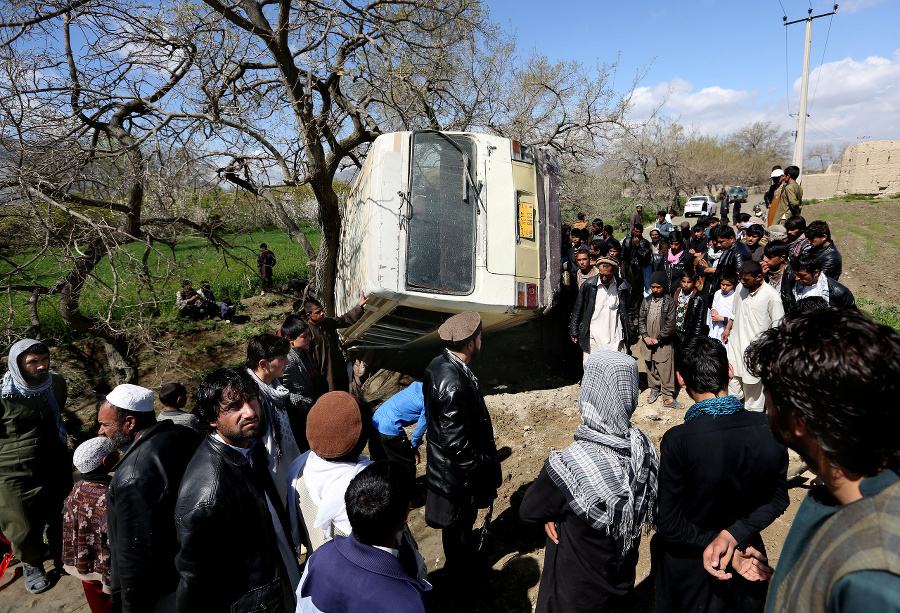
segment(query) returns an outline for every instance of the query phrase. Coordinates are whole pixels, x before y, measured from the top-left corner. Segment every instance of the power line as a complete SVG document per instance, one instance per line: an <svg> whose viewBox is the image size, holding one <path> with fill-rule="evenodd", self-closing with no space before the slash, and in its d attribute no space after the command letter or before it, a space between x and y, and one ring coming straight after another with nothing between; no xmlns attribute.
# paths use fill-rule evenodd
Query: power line
<svg viewBox="0 0 900 613"><path fill-rule="evenodd" d="M844 140L851 139L854 137L845 136L841 136L814 120L810 116L809 121L817 126L819 130L825 131L826 133L831 134L834 138Z"/></svg>
<svg viewBox="0 0 900 613"><path fill-rule="evenodd" d="M833 21L834 15L832 14L829 23L825 44L823 48L822 58L820 64L818 71L816 83L812 100L809 105L810 113L815 99L820 78L823 70L825 54L827 47L828 41L830 36L830 32Z"/></svg>

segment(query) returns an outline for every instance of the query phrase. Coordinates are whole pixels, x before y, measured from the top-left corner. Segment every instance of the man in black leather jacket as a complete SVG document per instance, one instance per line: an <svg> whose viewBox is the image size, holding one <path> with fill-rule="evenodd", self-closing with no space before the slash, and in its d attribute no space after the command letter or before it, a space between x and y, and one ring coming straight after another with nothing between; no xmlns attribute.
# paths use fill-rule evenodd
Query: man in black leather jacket
<svg viewBox="0 0 900 613"><path fill-rule="evenodd" d="M819 220L811 222L804 233L811 244L810 252L818 257L821 267L821 272L831 279L838 281L842 272L842 256L832 241L828 224L824 221Z"/></svg>
<svg viewBox="0 0 900 613"><path fill-rule="evenodd" d="M591 354L591 322L595 310L597 294L601 283L607 293L614 287L618 295L617 315L621 337L621 348L615 349L630 354L630 347L637 341L638 333L635 322L637 311L631 298L632 288L626 281L616 275L618 266L616 260L609 258L601 258L598 266L599 274L586 280L582 285L577 296L570 323L570 336L574 342L580 346L585 355ZM605 348L609 348L616 344L616 339L604 339Z"/></svg>
<svg viewBox="0 0 900 613"><path fill-rule="evenodd" d="M127 449L116 466L107 497L107 516L110 551L110 572L111 594L114 605L127 612L153 611L158 604L163 608L170 608L174 603L174 593L178 584L178 575L173 562L179 547L175 529L174 510L179 487L185 470L199 442L199 434L194 430L167 420L157 422L153 407L153 392L135 385L126 384L115 387L98 411L101 435L106 435L117 448Z"/></svg>
<svg viewBox="0 0 900 613"><path fill-rule="evenodd" d="M642 301L644 288L649 291L649 287L645 287L644 268L652 265L652 248L650 242L642 236L643 230L642 224L636 224L632 231L632 235L622 241L621 274L634 291L628 298L633 303L632 308L636 313Z"/></svg>
<svg viewBox="0 0 900 613"><path fill-rule="evenodd" d="M709 288L718 288L722 278L730 274L738 277L739 268L746 262L752 260L752 255L746 244L737 241L734 229L729 226L724 226L717 232L717 244L722 253L715 268L708 268L703 272L708 275Z"/></svg>
<svg viewBox="0 0 900 613"><path fill-rule="evenodd" d="M820 260L816 254L811 251L797 256L792 256L790 262L794 279L788 292L782 291L782 302L788 301L785 305L786 311L796 305L797 301L810 296L820 296L827 299L829 307L835 307L849 309L856 308L855 299L850 290L831 277L824 276Z"/></svg>
<svg viewBox="0 0 900 613"><path fill-rule="evenodd" d="M175 516L181 548L175 560L180 579L177 594L178 613L199 612L224 612L239 613L255 611L293 613L295 606L294 594L300 575L287 517L268 470L264 446L256 442L265 430L258 397L258 385L244 369L231 368L214 371L198 386L196 411L204 422L213 426L188 466L179 492ZM281 522L283 539L276 535L275 521Z"/></svg>
<svg viewBox="0 0 900 613"><path fill-rule="evenodd" d="M494 439L492 422L476 379L468 365L479 356L481 345L481 319L477 312L467 311L450 317L439 329L439 335L447 345L442 354L433 359L425 373L423 388L427 419L427 493L425 519L428 526L441 529L447 572L458 573L475 569L476 546L472 533L477 509L488 507L496 497L501 480L500 462Z"/></svg>

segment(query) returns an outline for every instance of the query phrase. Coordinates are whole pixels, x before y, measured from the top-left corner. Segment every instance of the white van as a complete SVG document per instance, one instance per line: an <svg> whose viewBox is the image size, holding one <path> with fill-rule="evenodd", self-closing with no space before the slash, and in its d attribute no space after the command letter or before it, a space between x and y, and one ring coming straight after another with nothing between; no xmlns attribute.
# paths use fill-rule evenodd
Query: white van
<svg viewBox="0 0 900 613"><path fill-rule="evenodd" d="M522 146L517 141L482 134L420 131L386 134L376 138L343 206L335 301L337 313L344 313L357 304L362 290L369 298L364 316L353 326L340 330L348 349L405 348L437 341L437 327L451 315L468 309L480 312L485 331L498 330L518 324L552 308L561 281L560 246L559 166L553 151Z"/></svg>

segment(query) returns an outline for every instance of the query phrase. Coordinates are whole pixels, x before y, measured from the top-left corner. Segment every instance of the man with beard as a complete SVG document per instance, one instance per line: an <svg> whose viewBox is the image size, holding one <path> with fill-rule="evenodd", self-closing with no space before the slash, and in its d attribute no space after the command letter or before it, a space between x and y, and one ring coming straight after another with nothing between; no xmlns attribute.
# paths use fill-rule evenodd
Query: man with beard
<svg viewBox="0 0 900 613"><path fill-rule="evenodd" d="M494 439L492 423L476 378L468 366L479 357L482 344L482 323L479 313L466 311L451 317L440 326L438 333L446 345L442 354L433 359L425 372L423 391L427 421L427 492L425 518L429 527L441 529L446 571L455 575L478 570L477 547L472 531L478 509L491 506L501 482L500 462Z"/></svg>
<svg viewBox="0 0 900 613"><path fill-rule="evenodd" d="M270 475L264 447L258 442L264 431L264 415L259 402L259 385L245 369L218 369L204 379L197 391L195 411L212 430L201 444L185 472L174 513L181 547L175 562L180 578L177 595L178 612L182 613L216 611L267 611L283 613L295 610L294 592L301 577L286 512Z"/></svg>
<svg viewBox="0 0 900 613"><path fill-rule="evenodd" d="M633 291L630 285L616 274L618 265L617 261L610 257L602 257L598 263L598 275L590 278L580 288L573 311L569 331L572 341L580 346L583 352L583 363L586 364L589 354L599 350L607 350L629 353L631 345L637 341L637 328L635 324L637 313L630 296Z"/></svg>
<svg viewBox="0 0 900 613"><path fill-rule="evenodd" d="M900 539L900 447L896 434L900 426L897 398L900 391L900 335L888 326L880 325L854 310L824 309L789 315L781 325L764 333L748 350L748 368L764 382L768 421L774 436L803 457L823 483L811 488L801 504L786 539L770 585L766 611L828 611L837 613L855 611L900 611L900 561L897 544ZM732 555L726 550L711 557L723 568ZM739 551L730 564L737 569L743 567ZM748 547L746 552L762 563L765 557Z"/></svg>
<svg viewBox="0 0 900 613"><path fill-rule="evenodd" d="M114 388L100 407L98 414L99 434L108 437L115 447L124 451L111 482L107 499L107 515L110 550L110 580L113 604L128 612L174 611L178 575L173 562L179 547L176 535L174 515L177 494L185 470L199 442L198 432L168 420L157 422L154 410L154 396L151 390L133 384L123 384Z"/></svg>
<svg viewBox="0 0 900 613"><path fill-rule="evenodd" d="M62 505L73 485L67 438L60 411L67 401L67 385L63 376L50 372L50 349L44 344L34 339L24 339L14 344L9 352L8 371L3 377L0 398L0 528L11 543L13 552L24 565L25 588L36 595L52 587L43 567L43 533L46 525L50 553L58 569L62 569Z"/></svg>

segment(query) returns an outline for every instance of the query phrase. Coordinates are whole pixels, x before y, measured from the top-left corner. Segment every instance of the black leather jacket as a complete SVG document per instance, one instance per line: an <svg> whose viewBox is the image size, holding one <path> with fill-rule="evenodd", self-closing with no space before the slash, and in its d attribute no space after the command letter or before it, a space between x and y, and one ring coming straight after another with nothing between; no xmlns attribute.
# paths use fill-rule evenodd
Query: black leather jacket
<svg viewBox="0 0 900 613"><path fill-rule="evenodd" d="M691 255L682 250L679 259L674 263L669 262L666 255L660 254L654 254L652 257L652 268L653 272L661 271L665 273L667 277L667 293L674 296L680 287L681 280L688 265L693 259Z"/></svg>
<svg viewBox="0 0 900 613"><path fill-rule="evenodd" d="M258 473L241 453L208 435L192 459L183 479L175 515L181 549L175 561L180 577L177 594L178 612L221 612L242 613L254 611L292 612L295 606L293 592L286 575L279 551L271 515L264 495L265 487ZM253 459L259 465L266 461Z"/></svg>
<svg viewBox="0 0 900 613"><path fill-rule="evenodd" d="M426 370L423 382L423 389L427 419L427 456L426 475L428 488L455 503L465 502L469 496L474 497L477 506L486 507L493 500L502 481L500 462L494 438L492 423L482 395L476 383L445 349L443 353L433 359Z"/></svg>
<svg viewBox="0 0 900 613"><path fill-rule="evenodd" d="M712 283L711 288L718 289L722 278L727 274L733 274L737 276L740 268L746 262L751 261L752 257L751 253L747 245L736 240L732 247L726 250L719 259L715 272L712 276Z"/></svg>
<svg viewBox="0 0 900 613"><path fill-rule="evenodd" d="M130 612L152 611L160 597L173 593L178 585L178 576L173 561L179 549L174 518L175 505L184 472L197 447L201 436L194 430L166 420L151 426L139 436L117 464L107 497L107 516L110 553L110 580L113 601L120 602L123 610Z"/></svg>
<svg viewBox="0 0 900 613"><path fill-rule="evenodd" d="M842 257L833 242L826 247L819 249L813 249L811 252L817 255L821 268L821 272L831 279L838 281L842 271Z"/></svg>
<svg viewBox="0 0 900 613"><path fill-rule="evenodd" d="M570 323L570 336L577 337L579 345L584 352L590 352L590 323L594 310L600 275L587 279L582 285L577 296ZM637 327L634 322L637 316L637 307L632 302L632 287L620 277L616 277L619 301L618 312L622 327L626 350L630 353L631 346L637 341L638 335Z"/></svg>
<svg viewBox="0 0 900 613"><path fill-rule="evenodd" d="M849 309L856 308L855 298L850 290L832 278L827 278L829 294L829 306ZM782 302L786 312L794 308L797 302L793 294L793 290L797 283L792 274L789 285L782 281L781 292ZM787 268L784 273L787 274Z"/></svg>
<svg viewBox="0 0 900 613"><path fill-rule="evenodd" d="M693 294L688 304L685 314L682 340L687 340L699 336L707 336L709 332L707 321L708 310L705 298L701 292L694 290ZM677 300L681 290L679 289L675 296L677 308Z"/></svg>
<svg viewBox="0 0 900 613"><path fill-rule="evenodd" d="M646 239L640 238L638 247L634 246L632 236L622 240L621 268L622 273L626 280L633 281L636 288L640 279L640 286L643 287L643 275L641 267L651 265L652 253L652 248L650 242Z"/></svg>

